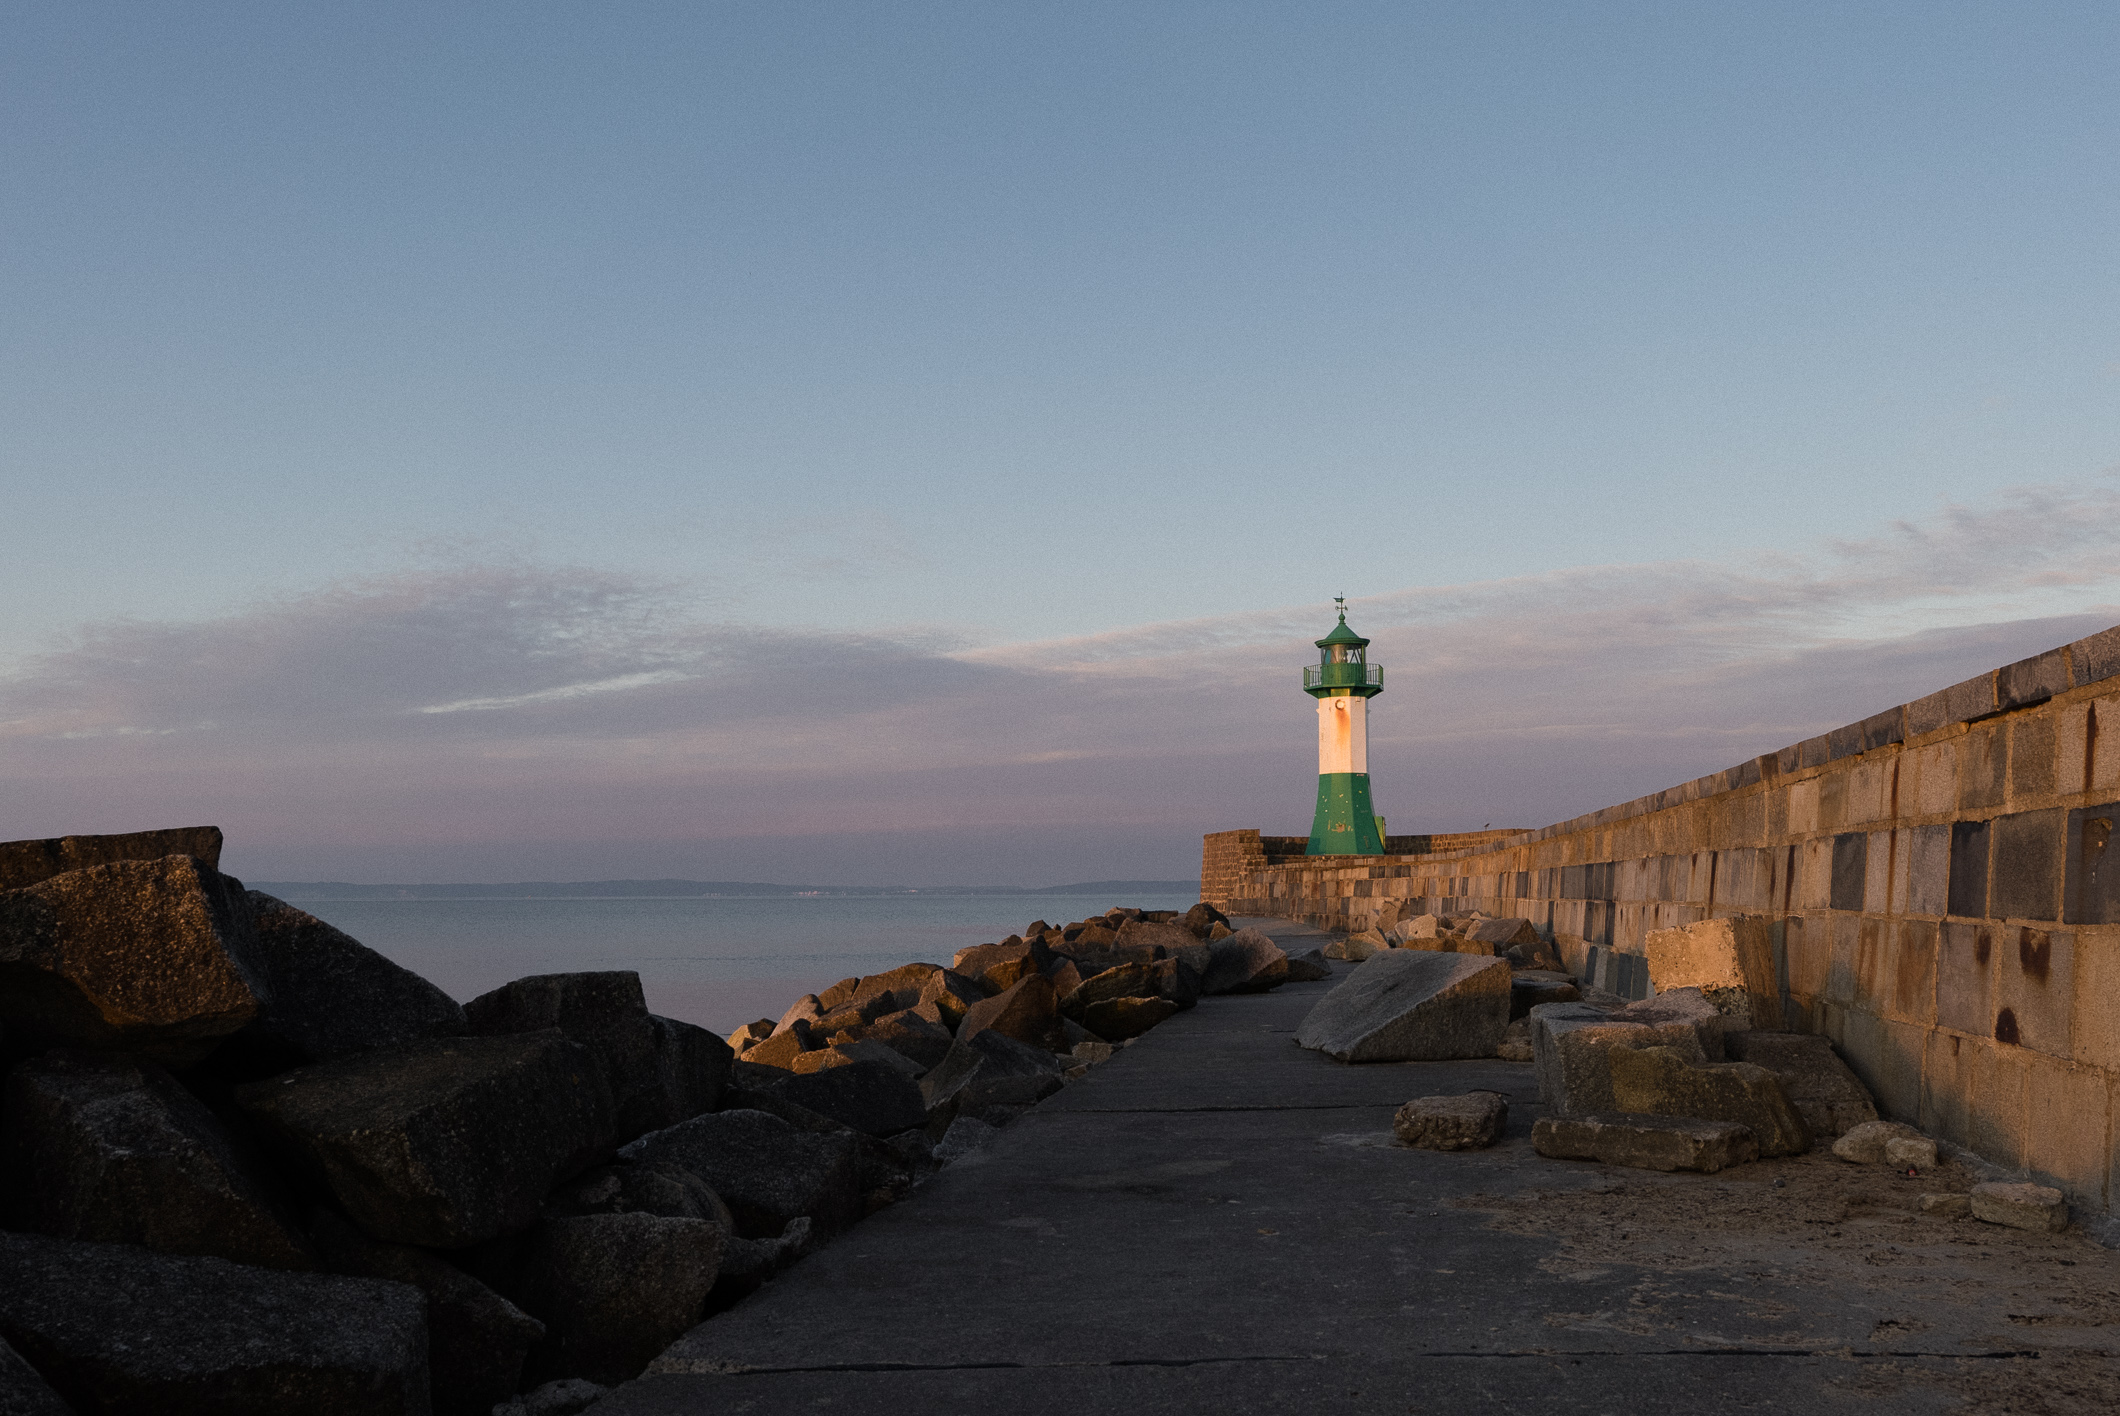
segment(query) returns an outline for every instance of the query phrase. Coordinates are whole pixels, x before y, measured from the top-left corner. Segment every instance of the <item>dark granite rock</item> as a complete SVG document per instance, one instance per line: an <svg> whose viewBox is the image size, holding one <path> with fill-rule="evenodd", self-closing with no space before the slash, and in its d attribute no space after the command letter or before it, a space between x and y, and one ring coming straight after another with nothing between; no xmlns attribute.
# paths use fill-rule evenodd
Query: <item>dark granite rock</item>
<svg viewBox="0 0 2120 1416"><path fill-rule="evenodd" d="M678 1020L651 1014L650 1021L655 1031L655 1050L660 1098L660 1128L715 1109L728 1079L734 1056L729 1045L706 1029Z"/></svg>
<svg viewBox="0 0 2120 1416"><path fill-rule="evenodd" d="M1265 992L1289 980L1288 955L1265 934L1256 928L1245 928L1209 944L1209 963L1200 990L1207 995Z"/></svg>
<svg viewBox="0 0 2120 1416"><path fill-rule="evenodd" d="M581 1377L610 1385L637 1376L646 1364L699 1320L719 1268L728 1230L710 1221L629 1212L552 1217L531 1231L518 1258L512 1296L520 1306L545 1324L547 1334L528 1359L528 1380Z"/></svg>
<svg viewBox="0 0 2120 1416"><path fill-rule="evenodd" d="M80 1046L127 1051L177 1066L195 1061L254 1019L264 1006L263 987L247 963L252 940L248 906L239 883L181 854L148 861L121 861L73 871L0 895L0 1021L12 1047Z"/></svg>
<svg viewBox="0 0 2120 1416"><path fill-rule="evenodd" d="M1565 977L1518 972L1511 980L1510 1021L1527 1017L1533 1007L1551 1003L1567 1003L1580 1001L1581 995L1579 987Z"/></svg>
<svg viewBox="0 0 2120 1416"><path fill-rule="evenodd" d="M924 1013L917 1006L880 1017L867 1033L868 1038L896 1050L924 1071L938 1065L952 1044L952 1032L936 1018Z"/></svg>
<svg viewBox="0 0 2120 1416"><path fill-rule="evenodd" d="M727 1207L701 1177L669 1161L643 1164L624 1164L602 1167L563 1185L545 1202L546 1217L601 1213L644 1213L676 1218L700 1219L719 1224L734 1233L734 1220Z"/></svg>
<svg viewBox="0 0 2120 1416"><path fill-rule="evenodd" d="M928 1115L918 1082L904 1072L880 1062L859 1058L843 1064L806 1073L789 1072L772 1081L771 1090L778 1096L855 1131L878 1138L923 1125Z"/></svg>
<svg viewBox="0 0 2120 1416"><path fill-rule="evenodd" d="M850 1001L858 990L862 980L858 976L844 979L815 996L817 1000L817 1009L819 1016L830 1013Z"/></svg>
<svg viewBox="0 0 2120 1416"><path fill-rule="evenodd" d="M59 1050L17 1065L7 1076L0 1102L0 1173L7 1177L9 1225L57 1237L136 1244L167 1253L209 1255L266 1267L304 1269L316 1266L308 1242L290 1215L285 1196L258 1158L241 1146L207 1107L158 1066L115 1054Z"/></svg>
<svg viewBox="0 0 2120 1416"><path fill-rule="evenodd" d="M128 1245L97 1244L0 1232L0 1335L83 1412L198 1414L202 1416L424 1416L430 1409L423 1297L416 1289L393 1281L254 1268L215 1258L167 1255Z"/></svg>
<svg viewBox="0 0 2120 1416"><path fill-rule="evenodd" d="M618 1139L624 1141L675 1122L664 1089L658 1031L647 1010L638 975L632 970L537 975L513 981L464 1005L470 1032L485 1036L523 1034L553 1027L590 1051L612 1092Z"/></svg>
<svg viewBox="0 0 2120 1416"><path fill-rule="evenodd" d="M833 1232L851 1222L858 1214L856 1147L851 1137L804 1132L779 1117L755 1110L728 1110L701 1116L636 1140L619 1153L632 1164L669 1162L697 1174L728 1206L743 1237L757 1239L776 1237L797 1217L810 1217L821 1232Z"/></svg>
<svg viewBox="0 0 2120 1416"><path fill-rule="evenodd" d="M813 1033L807 1020L798 1019L784 1030L778 1031L764 1041L755 1044L744 1052L742 1061L747 1064L785 1069L791 1067L795 1057L824 1045L824 1040Z"/></svg>
<svg viewBox="0 0 2120 1416"><path fill-rule="evenodd" d="M1083 1010L1082 1024L1090 1032L1107 1042L1118 1042L1141 1035L1181 1011L1178 1004L1166 998L1129 996L1101 1000L1091 1003Z"/></svg>
<svg viewBox="0 0 2120 1416"><path fill-rule="evenodd" d="M866 1037L846 1033L827 1047L801 1055L788 1070L800 1076L860 1063L879 1065L914 1081L927 1070L894 1049Z"/></svg>
<svg viewBox="0 0 2120 1416"><path fill-rule="evenodd" d="M1051 980L1034 973L968 1010L956 1033L960 1043L984 1031L993 1030L1027 1044L1051 1048L1064 1045L1060 1037L1058 999Z"/></svg>
<svg viewBox="0 0 2120 1416"><path fill-rule="evenodd" d="M875 1017L913 1007L920 1002L929 978L942 971L940 966L916 961L881 974L861 978L849 1001L858 1005L880 997L887 999L889 1006L879 1008L870 1016Z"/></svg>
<svg viewBox="0 0 2120 1416"><path fill-rule="evenodd" d="M264 1006L241 1039L282 1052L285 1067L320 1061L434 1037L457 1035L466 1031L464 1009L440 989L312 915L262 892L248 891L255 932L248 957L265 991Z"/></svg>
<svg viewBox="0 0 2120 1416"><path fill-rule="evenodd" d="M73 1411L33 1367L4 1342L0 1340L0 1416L74 1416Z"/></svg>
<svg viewBox="0 0 2120 1416"><path fill-rule="evenodd" d="M1033 957L1036 946L1019 941L975 946L958 951L953 958L952 970L981 984L987 993L997 992L1021 978L1026 971L1033 971L1039 966ZM998 970L1006 977L988 978Z"/></svg>
<svg viewBox="0 0 2120 1416"><path fill-rule="evenodd" d="M920 1088L929 1112L930 1134L938 1134L958 1115L979 1117L997 1108L1030 1106L1065 1085L1059 1061L1048 1050L1021 1042L993 1030L959 1037L942 1063L921 1080Z"/></svg>
<svg viewBox="0 0 2120 1416"><path fill-rule="evenodd" d="M1192 906L1179 920L1198 939L1207 940L1212 927L1217 924L1230 927L1229 918L1215 907L1203 901Z"/></svg>
<svg viewBox="0 0 2120 1416"><path fill-rule="evenodd" d="M527 1354L545 1336L545 1326L462 1269L425 1250L373 1240L335 1213L320 1209L312 1216L311 1233L325 1263L335 1273L407 1283L425 1295L430 1386L435 1416L484 1416L520 1388Z"/></svg>
<svg viewBox="0 0 2120 1416"><path fill-rule="evenodd" d="M549 1382L494 1407L491 1416L578 1416L607 1394L609 1389L593 1382L577 1378L567 1378Z"/></svg>
<svg viewBox="0 0 2120 1416"><path fill-rule="evenodd" d="M976 981L952 969L944 969L930 976L923 988L919 1004L936 1006L940 1021L954 1032L969 1009L988 996Z"/></svg>
<svg viewBox="0 0 2120 1416"><path fill-rule="evenodd" d="M374 1238L445 1248L470 1245L529 1224L547 1190L605 1157L613 1141L610 1092L589 1051L554 1031L508 1036L440 1039L320 1064L236 1089L235 1098Z"/></svg>
<svg viewBox="0 0 2120 1416"><path fill-rule="evenodd" d="M65 873L120 861L150 861L173 855L192 857L208 869L217 871L224 838L218 827L206 826L108 835L71 836L0 843L0 891L24 888Z"/></svg>
<svg viewBox="0 0 2120 1416"><path fill-rule="evenodd" d="M1321 949L1314 948L1287 956L1285 982L1306 982L1329 980L1332 976L1332 970Z"/></svg>

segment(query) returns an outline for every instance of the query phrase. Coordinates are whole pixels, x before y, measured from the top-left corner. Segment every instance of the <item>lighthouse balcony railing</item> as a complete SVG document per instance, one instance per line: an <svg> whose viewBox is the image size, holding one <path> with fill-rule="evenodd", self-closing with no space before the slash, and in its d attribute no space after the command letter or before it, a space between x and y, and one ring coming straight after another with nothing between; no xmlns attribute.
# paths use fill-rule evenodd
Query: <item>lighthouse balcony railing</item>
<svg viewBox="0 0 2120 1416"><path fill-rule="evenodd" d="M1383 675L1381 664L1334 663L1304 668L1304 688L1381 687Z"/></svg>

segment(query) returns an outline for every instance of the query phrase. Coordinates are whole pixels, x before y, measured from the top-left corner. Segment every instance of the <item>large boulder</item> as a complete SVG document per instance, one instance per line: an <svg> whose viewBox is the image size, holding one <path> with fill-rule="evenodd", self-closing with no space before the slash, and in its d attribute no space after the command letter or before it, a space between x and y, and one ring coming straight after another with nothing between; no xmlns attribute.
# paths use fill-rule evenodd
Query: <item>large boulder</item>
<svg viewBox="0 0 2120 1416"><path fill-rule="evenodd" d="M867 1038L893 1049L911 1061L923 1072L939 1064L954 1041L950 1030L941 1020L935 1004L919 1004L913 1007L883 1016L869 1027Z"/></svg>
<svg viewBox="0 0 2120 1416"><path fill-rule="evenodd" d="M644 1213L670 1217L708 1220L734 1232L733 1214L702 1178L678 1165L666 1161L635 1165L622 1163L596 1169L559 1188L547 1201L545 1208L547 1218L575 1214Z"/></svg>
<svg viewBox="0 0 2120 1416"><path fill-rule="evenodd" d="M1657 994L1681 988L1698 988L1718 1010L1730 1018L1732 1030L1780 1031L1784 1025L1772 938L1774 922L1769 916L1743 914L1648 932L1644 940L1651 986Z"/></svg>
<svg viewBox="0 0 2120 1416"><path fill-rule="evenodd" d="M1696 1027L1683 1019L1653 1023L1626 1019L1591 1003L1548 1003L1533 1007L1527 1016L1541 1101L1559 1115L1603 1114L1621 1110L1613 1097L1609 1056L1613 1049L1665 1046L1677 1048L1688 1061L1704 1064L1709 1060Z"/></svg>
<svg viewBox="0 0 2120 1416"><path fill-rule="evenodd" d="M1208 940L1213 927L1218 924L1227 928L1230 924L1228 917L1211 904L1203 901L1192 906L1179 920L1198 940Z"/></svg>
<svg viewBox="0 0 2120 1416"><path fill-rule="evenodd" d="M1209 958L1200 987L1201 993L1208 995L1265 992L1289 980L1289 956L1262 931L1248 927L1217 940L1209 945Z"/></svg>
<svg viewBox="0 0 2120 1416"><path fill-rule="evenodd" d="M1030 974L1038 972L1047 956L1042 946L1014 939L994 944L973 946L957 951L950 970L978 982L988 994L1000 991Z"/></svg>
<svg viewBox="0 0 2120 1416"><path fill-rule="evenodd" d="M218 870L224 835L217 827L206 826L106 835L71 836L0 843L0 891L20 889L68 872L121 861L150 861L173 855L192 857L209 870Z"/></svg>
<svg viewBox="0 0 2120 1416"><path fill-rule="evenodd" d="M837 1065L807 1072L782 1074L773 1078L769 1089L786 1100L866 1135L881 1137L924 1125L928 1115L918 1080L898 1068L857 1054ZM821 1054L813 1053L801 1059L806 1062Z"/></svg>
<svg viewBox="0 0 2120 1416"><path fill-rule="evenodd" d="M240 1040L278 1053L283 1067L316 1062L428 1038L463 1034L466 1028L463 1008L440 989L316 917L263 892L248 891L254 934L248 956L265 991L264 1006Z"/></svg>
<svg viewBox="0 0 2120 1416"><path fill-rule="evenodd" d="M917 1006L932 1006L936 1008L939 1020L954 1032L969 1009L989 996L975 980L952 969L943 969L930 976L924 986Z"/></svg>
<svg viewBox="0 0 2120 1416"><path fill-rule="evenodd" d="M1758 1146L1750 1130L1738 1123L1672 1116L1607 1114L1572 1117L1542 1117L1533 1126L1533 1145L1537 1153L1548 1158L1584 1160L1663 1171L1692 1171L1710 1173L1758 1158Z"/></svg>
<svg viewBox="0 0 2120 1416"><path fill-rule="evenodd" d="M252 945L249 908L238 883L184 854L151 860L124 860L68 872L0 895L0 1022L12 1047L80 1046L127 1051L176 1066L195 1062L254 1019L264 1006L264 988L247 961Z"/></svg>
<svg viewBox="0 0 2120 1416"><path fill-rule="evenodd" d="M266 1267L300 1269L315 1267L313 1254L274 1179L203 1104L160 1067L120 1055L58 1050L17 1065L8 1075L0 1101L0 1173L7 1177L9 1225L63 1238L137 1244L163 1252L214 1256Z"/></svg>
<svg viewBox="0 0 2120 1416"><path fill-rule="evenodd" d="M1617 1048L1608 1055L1614 1099L1621 1112L1686 1117L1739 1123L1753 1132L1761 1156L1798 1155L1810 1149L1811 1134L1770 1070L1747 1063L1696 1064L1669 1046L1637 1049Z"/></svg>
<svg viewBox="0 0 2120 1416"><path fill-rule="evenodd" d="M792 1220L808 1216L823 1233L841 1229L858 1215L859 1195L855 1142L851 1136L803 1131L779 1117L755 1110L737 1109L703 1115L636 1140L620 1151L621 1158L633 1164L668 1162L698 1175L727 1205L743 1238L768 1239L780 1236Z"/></svg>
<svg viewBox="0 0 2120 1416"><path fill-rule="evenodd" d="M611 1385L631 1378L701 1318L708 1293L712 1291L728 1235L726 1228L705 1220L624 1211L547 1219L532 1230L515 1261L515 1282L510 1292L520 1306L545 1324L546 1336L529 1358L529 1381L576 1376Z"/></svg>
<svg viewBox="0 0 2120 1416"><path fill-rule="evenodd" d="M1064 1086L1060 1061L1050 1052L990 1030L958 1039L942 1063L921 1079L920 1087L933 1127L944 1128L958 1115L981 1117L996 1110L1028 1107Z"/></svg>
<svg viewBox="0 0 2120 1416"><path fill-rule="evenodd" d="M1343 1062L1431 1060L1493 1056L1509 1021L1510 971L1506 961L1475 956L1394 950L1371 956L1310 1009L1297 1032L1297 1043Z"/></svg>
<svg viewBox="0 0 2120 1416"><path fill-rule="evenodd" d="M1062 1042L1057 992L1049 979L1034 973L969 1009L958 1026L957 1039L961 1042L989 1029L1022 1042L1051 1049Z"/></svg>
<svg viewBox="0 0 2120 1416"><path fill-rule="evenodd" d="M319 1209L312 1217L311 1232L328 1268L337 1273L409 1284L425 1295L430 1388L435 1416L487 1416L492 1407L520 1389L527 1355L545 1336L544 1325L462 1269L425 1250L371 1239L334 1212Z"/></svg>
<svg viewBox="0 0 2120 1416"><path fill-rule="evenodd" d="M1286 957L1286 981L1292 983L1322 981L1332 978L1332 968L1321 949L1314 947Z"/></svg>
<svg viewBox="0 0 2120 1416"><path fill-rule="evenodd" d="M207 1257L166 1255L129 1245L98 1244L0 1232L0 1335L83 1411L122 1413L213 1413L217 1416L423 1416L430 1410L423 1297L409 1285L373 1279L264 1269Z"/></svg>
<svg viewBox="0 0 2120 1416"><path fill-rule="evenodd" d="M1167 998L1126 996L1093 1002L1083 1010L1082 1026L1099 1040L1114 1043L1140 1036L1180 1012L1179 1006Z"/></svg>
<svg viewBox="0 0 2120 1416"><path fill-rule="evenodd" d="M1579 986L1564 975L1533 970L1514 972L1511 989L1511 1022L1527 1016L1532 1008L1543 1004L1581 1001Z"/></svg>
<svg viewBox="0 0 2120 1416"><path fill-rule="evenodd" d="M1788 1099L1801 1115L1814 1138L1844 1137L1853 1127L1878 1120L1873 1098L1823 1035L1773 1032L1740 1031L1724 1034L1725 1055L1731 1060L1761 1065L1776 1074Z"/></svg>
<svg viewBox="0 0 2120 1416"><path fill-rule="evenodd" d="M650 1020L655 1032L655 1051L662 1125L669 1125L715 1109L729 1077L734 1057L728 1044L705 1028L676 1019L651 1014Z"/></svg>
<svg viewBox="0 0 2120 1416"><path fill-rule="evenodd" d="M35 1369L3 1341L0 1341L0 1416L75 1416L72 1410Z"/></svg>
<svg viewBox="0 0 2120 1416"><path fill-rule="evenodd" d="M612 1093L618 1138L621 1142L674 1123L672 1099L666 1092L660 1043L671 1033L658 1027L647 1009L638 974L629 970L540 975L519 979L471 1000L464 1010L471 1033L484 1036L515 1035L553 1028L587 1049L595 1059Z"/></svg>
<svg viewBox="0 0 2120 1416"><path fill-rule="evenodd" d="M396 1242L447 1248L477 1243L530 1224L546 1191L607 1155L614 1138L610 1091L591 1053L554 1031L507 1036L440 1039L324 1063L235 1089L235 1099L371 1236Z"/></svg>
<svg viewBox="0 0 2120 1416"><path fill-rule="evenodd" d="M916 961L877 975L862 977L847 1001L859 1005L880 997L888 1000L887 1006L877 1008L872 1017L913 1007L921 1001L928 981L933 975L943 971L939 965Z"/></svg>

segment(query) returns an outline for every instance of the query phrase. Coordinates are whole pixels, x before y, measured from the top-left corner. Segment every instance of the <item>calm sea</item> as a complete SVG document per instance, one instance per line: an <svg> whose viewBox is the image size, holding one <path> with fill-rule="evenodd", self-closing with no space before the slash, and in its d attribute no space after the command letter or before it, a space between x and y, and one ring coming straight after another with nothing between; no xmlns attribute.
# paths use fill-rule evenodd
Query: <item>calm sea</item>
<svg viewBox="0 0 2120 1416"><path fill-rule="evenodd" d="M778 1018L795 999L849 976L877 973L914 960L947 965L958 948L1000 940L1039 917L1057 925L1120 906L1185 910L1198 894L1142 894L1124 899L1064 896L960 896L476 899L306 899L291 890L285 897L465 1001L516 977L543 973L621 969L638 971L651 1010L726 1033L758 1017Z"/></svg>

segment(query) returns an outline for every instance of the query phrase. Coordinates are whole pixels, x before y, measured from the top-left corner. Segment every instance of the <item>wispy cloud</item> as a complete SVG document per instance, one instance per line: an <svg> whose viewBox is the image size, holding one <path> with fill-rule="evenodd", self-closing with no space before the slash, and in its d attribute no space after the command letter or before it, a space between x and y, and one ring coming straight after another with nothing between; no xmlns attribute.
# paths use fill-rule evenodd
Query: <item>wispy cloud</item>
<svg viewBox="0 0 2120 1416"><path fill-rule="evenodd" d="M1319 606L1258 610L1064 640L963 651L944 639L764 629L710 618L680 587L587 569L516 563L380 576L269 602L213 622L96 624L0 677L0 833L25 836L215 818L276 874L342 873L332 863L376 843L419 843L439 879L499 843L624 843L637 853L742 838L962 832L967 852L1006 834L1020 860L1024 830L1128 839L1162 830L1181 862L1200 831L1241 824L1300 830L1311 794L1310 706L1294 679L1328 622ZM1672 784L2120 620L2120 495L2102 483L2088 489L2033 488L1798 554L1591 567L1365 598L1351 608L1388 675L1375 718L1372 768L1394 827L1447 829L1497 821L1534 825ZM1084 859L1079 875L1168 872L1118 870ZM1057 859L1040 876L1077 874Z"/></svg>

